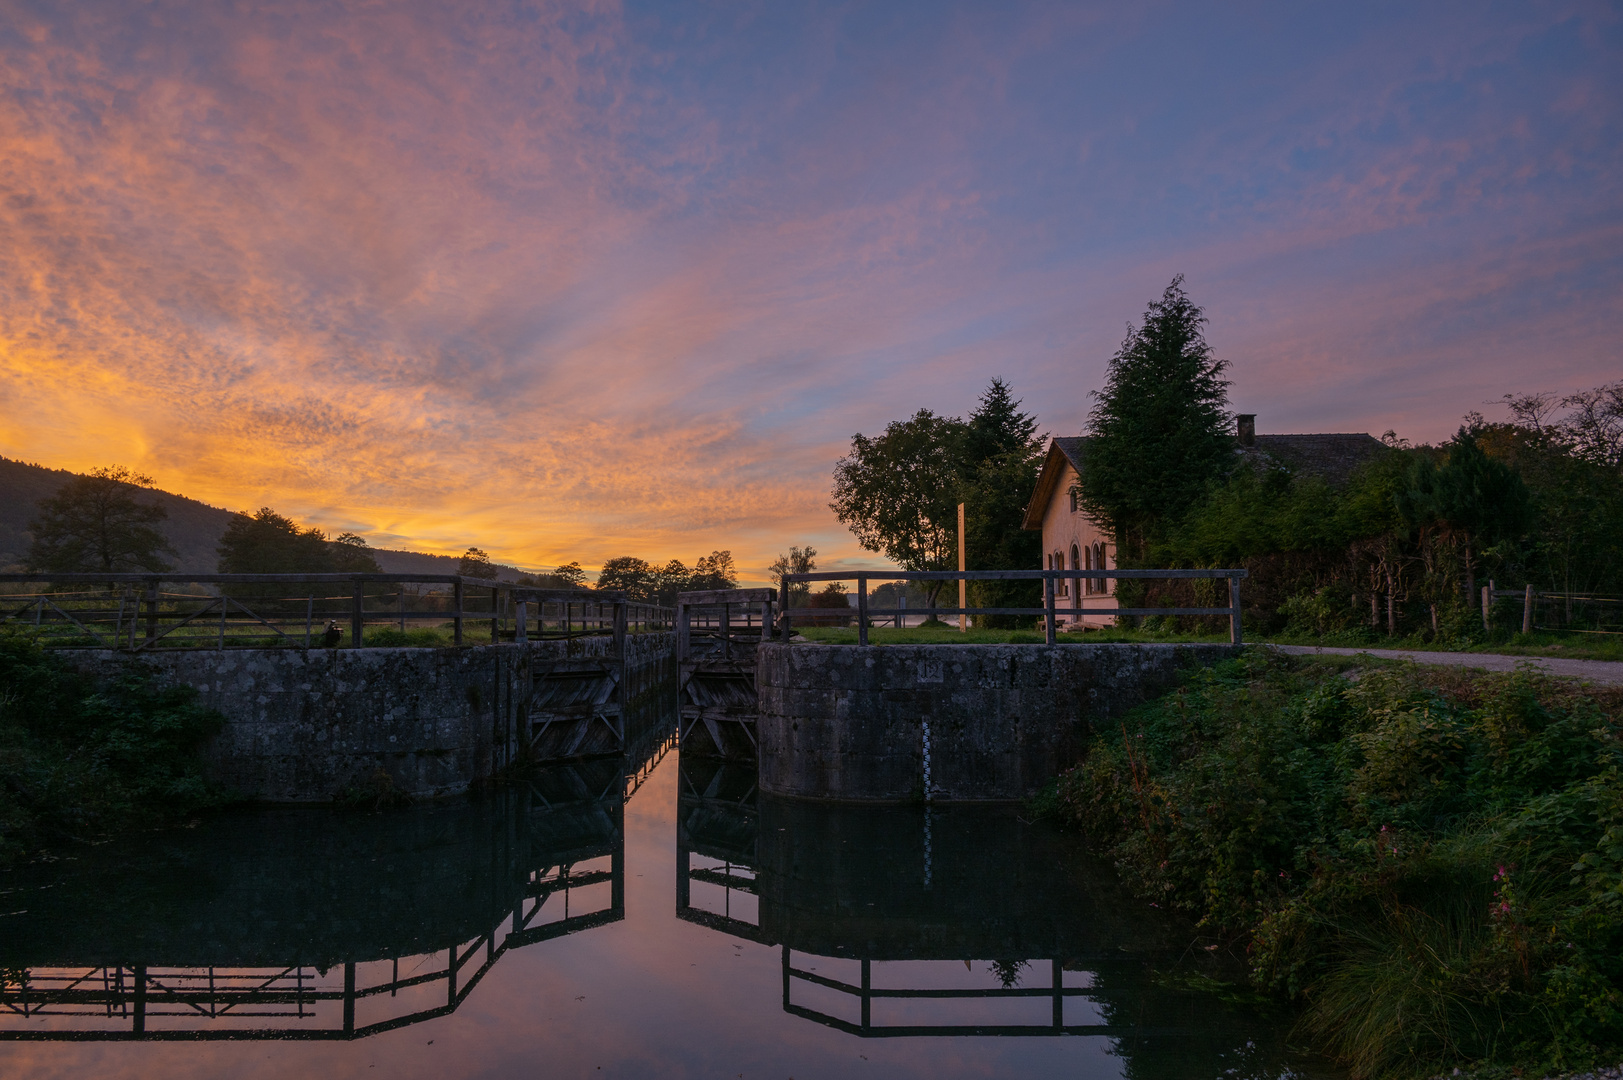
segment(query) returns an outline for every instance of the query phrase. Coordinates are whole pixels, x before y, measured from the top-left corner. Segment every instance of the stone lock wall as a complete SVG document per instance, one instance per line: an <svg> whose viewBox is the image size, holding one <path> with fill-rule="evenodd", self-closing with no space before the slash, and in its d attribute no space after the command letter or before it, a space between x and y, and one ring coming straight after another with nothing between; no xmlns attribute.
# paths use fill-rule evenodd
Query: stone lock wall
<svg viewBox="0 0 1623 1080"><path fill-rule="evenodd" d="M898 801L924 798L927 746L931 799L972 801L1024 799L1078 760L1091 723L1104 722L1172 685L1181 667L1210 664L1237 654L1236 646L1193 644L1099 645L945 645L860 647L773 643L758 652L760 788L765 793L812 798Z"/></svg>
<svg viewBox="0 0 1623 1080"><path fill-rule="evenodd" d="M488 778L512 757L527 714L533 669L551 659L609 654L613 639L595 637L454 648L283 649L157 652L136 658L109 651L79 652L75 664L88 678L108 675L130 662L148 665L162 681L197 687L201 703L224 714L225 726L206 749L208 775L250 798L273 802L327 802L350 788L375 784L380 769L398 791L417 798L457 794ZM628 705L675 683L674 634L629 635L622 702Z"/></svg>

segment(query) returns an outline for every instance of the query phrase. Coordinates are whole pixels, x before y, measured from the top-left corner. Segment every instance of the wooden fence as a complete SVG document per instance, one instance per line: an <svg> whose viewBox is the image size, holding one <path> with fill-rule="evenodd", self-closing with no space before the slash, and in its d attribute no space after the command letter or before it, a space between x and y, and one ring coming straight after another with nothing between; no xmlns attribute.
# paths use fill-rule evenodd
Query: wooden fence
<svg viewBox="0 0 1623 1080"><path fill-rule="evenodd" d="M784 575L780 585L779 620L786 641L794 621L811 622L828 615L828 609L789 607L789 592L794 583L856 581L856 615L859 645L867 645L870 618L926 614L933 619L943 615L1003 615L1038 616L1043 619L1047 644L1055 644L1059 617L1080 620L1085 614L1123 616L1209 615L1229 618L1231 643L1242 644L1240 581L1248 576L1245 569L1130 570L1118 569L1092 570L1055 570L957 571L913 572L906 571L822 572ZM953 581L1042 581L1044 604L1043 608L983 607L870 608L868 581L948 582ZM1060 607L1056 599L1057 582L1107 581L1124 579L1175 580L1204 579L1228 579L1230 603L1224 607L1175 607L1129 608L1096 606L1089 608L1078 584L1072 584L1077 606ZM1115 598L1107 591L1092 595L1115 604Z"/></svg>
<svg viewBox="0 0 1623 1080"><path fill-rule="evenodd" d="M168 648L365 646L369 629L377 645L407 645L409 631L450 629L452 645L463 645L468 622L489 623L489 642L671 630L675 619L672 609L631 602L619 591L533 589L519 584L455 575L371 574L40 574L0 573L0 626L32 627L45 645L145 651Z"/></svg>
<svg viewBox="0 0 1623 1080"><path fill-rule="evenodd" d="M1519 601L1521 608L1520 629L1522 633L1544 630L1563 632L1618 635L1623 633L1623 597L1602 594L1562 591L1542 591L1529 584L1522 589L1500 589L1491 579L1481 590L1483 630L1492 630L1495 603L1505 601Z"/></svg>

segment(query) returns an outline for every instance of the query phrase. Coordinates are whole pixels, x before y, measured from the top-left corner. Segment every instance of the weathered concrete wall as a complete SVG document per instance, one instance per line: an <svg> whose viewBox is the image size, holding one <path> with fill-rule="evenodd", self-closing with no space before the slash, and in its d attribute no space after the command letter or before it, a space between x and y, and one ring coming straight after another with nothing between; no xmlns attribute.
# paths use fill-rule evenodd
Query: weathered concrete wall
<svg viewBox="0 0 1623 1080"><path fill-rule="evenodd" d="M1224 645L940 645L868 647L770 644L761 647L758 661L760 784L762 792L812 798L906 801L924 797L926 729L929 734L930 793L937 800L1010 800L1028 797L1078 759L1091 722L1108 719L1172 684L1179 668L1233 656L1237 647Z"/></svg>
<svg viewBox="0 0 1623 1080"><path fill-rule="evenodd" d="M452 648L287 649L159 652L136 659L107 650L78 653L77 665L86 676L101 677L131 662L149 665L163 681L196 686L202 703L223 713L227 723L205 751L211 777L250 797L271 802L327 802L351 787L372 784L381 769L397 790L418 798L457 794L489 776L510 757L527 713L534 666L568 656L603 656L612 649L612 638L592 638ZM675 690L674 634L630 635L622 701L629 711L643 698Z"/></svg>

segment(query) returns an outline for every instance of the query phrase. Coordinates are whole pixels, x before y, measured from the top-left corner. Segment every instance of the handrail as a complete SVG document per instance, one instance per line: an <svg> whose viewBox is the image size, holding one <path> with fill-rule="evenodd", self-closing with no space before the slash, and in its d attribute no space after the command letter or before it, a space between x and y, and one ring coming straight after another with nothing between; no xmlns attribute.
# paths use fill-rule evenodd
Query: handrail
<svg viewBox="0 0 1623 1080"><path fill-rule="evenodd" d="M1227 607L1093 608L1094 613L1105 611L1112 615L1221 615L1229 617L1231 643L1242 644L1240 581L1249 575L1244 568L1219 569L1098 569L918 571L826 571L783 575L780 582L779 623L784 641L791 636L793 619L826 617L829 609L789 608L789 591L792 584L826 581L857 581L858 645L868 645L868 619L872 616L915 614L927 610L931 616L986 614L1035 615L1044 617L1046 644L1055 645L1059 613L1086 613L1089 609L1082 605L1061 609L1056 603L1056 582L1065 581L1124 579L1178 580L1228 578L1230 603ZM990 607L871 608L868 604L868 581L1043 581L1044 603L1042 608Z"/></svg>
<svg viewBox="0 0 1623 1080"><path fill-rule="evenodd" d="M137 652L176 645L225 649L228 644L260 646L267 637L282 645L332 645L342 638L341 624L348 622L349 647L364 647L366 625L383 623L405 632L410 624L452 622L454 646L464 645L464 621L489 618L492 644L506 637L525 643L532 618L539 638L613 634L617 640L634 631L670 631L676 618L671 608L630 601L623 590L560 590L458 574L367 573L214 574L164 573L76 573L0 572L0 583L39 585L46 592L0 592L0 623L24 623L66 631L67 639L46 644L97 646ZM204 587L185 591L165 590L165 585ZM92 586L72 591L59 591L64 586ZM408 592L407 585L431 587ZM481 597L489 590L488 608ZM399 586L382 592L378 586Z"/></svg>

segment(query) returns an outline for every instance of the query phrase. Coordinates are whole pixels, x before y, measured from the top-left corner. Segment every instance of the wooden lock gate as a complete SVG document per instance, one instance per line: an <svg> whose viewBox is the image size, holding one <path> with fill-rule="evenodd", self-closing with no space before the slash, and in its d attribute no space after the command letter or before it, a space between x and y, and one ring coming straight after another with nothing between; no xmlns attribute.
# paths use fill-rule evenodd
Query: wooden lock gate
<svg viewBox="0 0 1623 1080"><path fill-rule="evenodd" d="M535 762L621 754L627 750L623 694L627 641L627 602L623 593L615 592L584 597L579 590L512 589L517 619L516 642L528 641L529 604L535 604L539 631L548 639L560 636L544 628L544 604L579 605L579 631L574 630L573 615L566 613L562 636L572 642L577 637L601 637L605 628L612 630L612 641L606 655L590 656L583 652L554 659L536 659L531 674L531 691L527 713L530 755Z"/></svg>
<svg viewBox="0 0 1623 1080"><path fill-rule="evenodd" d="M679 745L685 755L754 761L757 755L756 722L759 710L756 689L756 650L760 643L771 639L775 594L773 589L738 589L680 593L677 600L676 643L679 678Z"/></svg>

